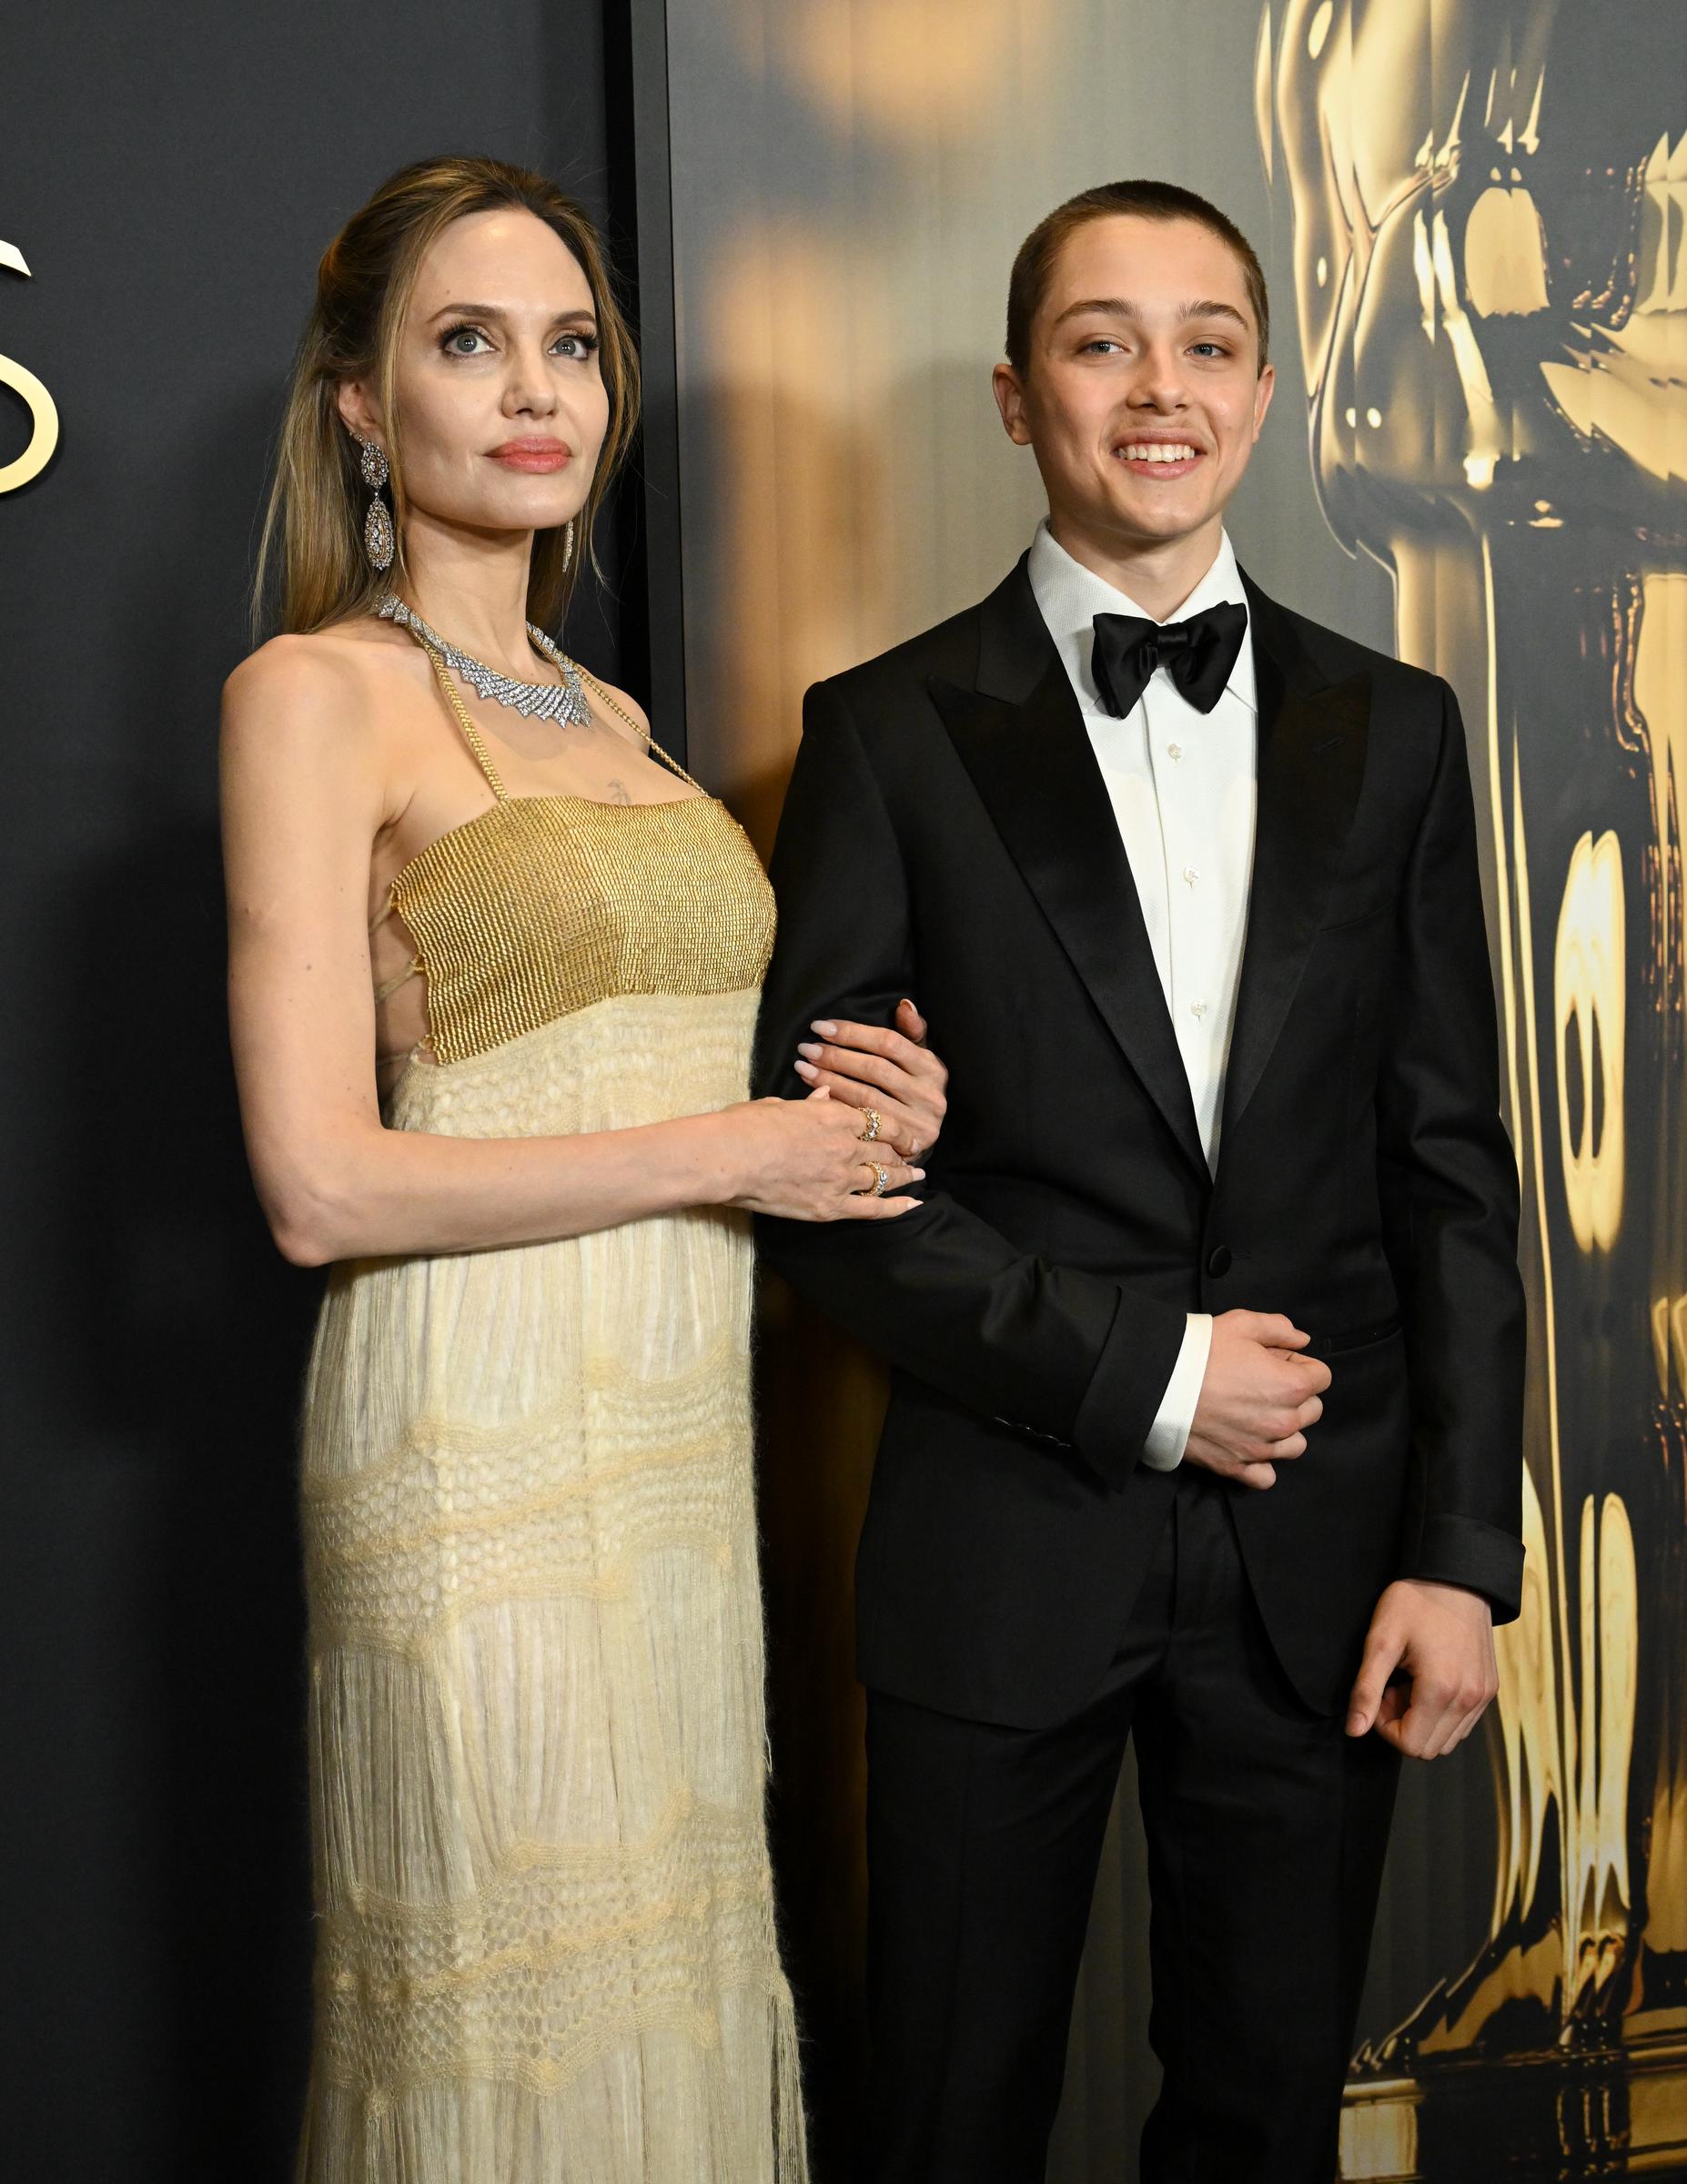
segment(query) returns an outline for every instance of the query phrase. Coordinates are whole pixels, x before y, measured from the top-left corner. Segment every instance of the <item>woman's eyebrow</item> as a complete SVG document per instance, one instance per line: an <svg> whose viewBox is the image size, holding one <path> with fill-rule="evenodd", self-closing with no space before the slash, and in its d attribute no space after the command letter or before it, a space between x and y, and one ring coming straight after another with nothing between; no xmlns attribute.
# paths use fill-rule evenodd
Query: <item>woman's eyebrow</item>
<svg viewBox="0 0 1687 2184"><path fill-rule="evenodd" d="M511 315L505 307L485 302L463 301L447 303L429 316L434 318L448 315L470 315L506 321ZM571 320L590 323L595 322L595 311L590 307L573 307L554 313L549 322L554 324Z"/></svg>

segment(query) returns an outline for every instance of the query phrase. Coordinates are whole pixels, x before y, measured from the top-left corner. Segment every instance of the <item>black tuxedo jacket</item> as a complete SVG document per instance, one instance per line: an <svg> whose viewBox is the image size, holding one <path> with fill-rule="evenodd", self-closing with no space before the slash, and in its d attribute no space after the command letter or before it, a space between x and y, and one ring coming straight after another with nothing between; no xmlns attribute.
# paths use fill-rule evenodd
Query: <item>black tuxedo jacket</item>
<svg viewBox="0 0 1687 2184"><path fill-rule="evenodd" d="M893 1381L857 1570L858 1672L868 1685L949 1713L1033 1729L1081 1708L1111 1661L1167 1508L1172 1481L1137 1461L1193 1309L1279 1310L1308 1330L1334 1376L1307 1451L1267 1490L1228 1489L1249 1581L1281 1666L1310 1706L1341 1708L1379 1592L1402 1573L1472 1587L1506 1620L1519 1611L1523 1303L1515 1259L1518 1177L1498 1109L1497 1041L1466 749L1449 686L1278 607L1248 583L1258 682L1258 815L1251 895L1215 1178L1205 1163L1185 1073L1118 829L1088 735L1022 562L982 604L808 693L803 737L772 864L781 924L757 1034L759 1088L800 1097L793 1049L816 1016L888 1022L901 996L914 996L951 1074L948 1118L917 1209L890 1223L757 1223L765 1259L890 1363Z"/></svg>

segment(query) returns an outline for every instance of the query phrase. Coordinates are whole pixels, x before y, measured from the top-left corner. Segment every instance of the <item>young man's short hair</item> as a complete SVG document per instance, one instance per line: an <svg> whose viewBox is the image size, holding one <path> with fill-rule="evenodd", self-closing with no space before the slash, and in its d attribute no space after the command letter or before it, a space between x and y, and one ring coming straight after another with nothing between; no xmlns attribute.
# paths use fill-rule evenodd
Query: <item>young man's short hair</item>
<svg viewBox="0 0 1687 2184"><path fill-rule="evenodd" d="M1029 361L1031 326L1043 301L1061 248L1075 231L1093 219L1118 214L1162 221L1190 219L1207 228L1230 248L1240 262L1258 330L1258 370L1264 371L1268 357L1269 308L1266 280L1257 254L1235 224L1209 201L1176 185L1146 178L1100 185L1072 197L1046 216L1023 242L1014 262L1008 293L1005 354L1015 371L1025 374Z"/></svg>

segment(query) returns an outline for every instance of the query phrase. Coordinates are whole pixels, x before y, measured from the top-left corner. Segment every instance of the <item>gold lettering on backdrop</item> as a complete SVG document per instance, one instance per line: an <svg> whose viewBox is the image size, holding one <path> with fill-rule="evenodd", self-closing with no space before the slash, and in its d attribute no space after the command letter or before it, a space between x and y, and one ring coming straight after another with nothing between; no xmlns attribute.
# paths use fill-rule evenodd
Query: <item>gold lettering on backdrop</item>
<svg viewBox="0 0 1687 2184"><path fill-rule="evenodd" d="M1492 2147L1498 2169L1540 2152L1555 2176L1687 2172L1687 953L1682 876L1687 750L1687 165L1677 8L1671 0L1632 0L1617 42L1596 12L1535 0L1290 0L1262 16L1256 84L1270 72L1267 174L1282 173L1293 204L1296 298L1318 500L1338 538L1390 571L1399 652L1452 681L1470 723L1503 1023L1505 1097L1522 1187L1520 1258L1530 1305L1523 1614L1497 1634L1501 1694L1490 1724L1500 1847L1490 1936L1473 1960L1358 2059L1341 2143L1344 2178L1466 2176L1471 2146Z"/></svg>
<svg viewBox="0 0 1687 2184"><path fill-rule="evenodd" d="M1572 851L1558 925L1554 974L1556 1028L1561 1070L1558 1107L1564 1188L1574 1240L1582 1251L1612 1249L1621 1218L1623 1178L1624 901L1621 852L1615 834L1607 831L1597 842L1584 832Z"/></svg>
<svg viewBox="0 0 1687 2184"><path fill-rule="evenodd" d="M37 376L12 359L0 354L0 383L11 388L23 400L31 416L31 436L22 454L10 462L0 466L0 493L18 489L41 473L51 458L58 443L59 425L57 409L46 387ZM0 267L29 278L29 268L20 249L11 244L0 241Z"/></svg>

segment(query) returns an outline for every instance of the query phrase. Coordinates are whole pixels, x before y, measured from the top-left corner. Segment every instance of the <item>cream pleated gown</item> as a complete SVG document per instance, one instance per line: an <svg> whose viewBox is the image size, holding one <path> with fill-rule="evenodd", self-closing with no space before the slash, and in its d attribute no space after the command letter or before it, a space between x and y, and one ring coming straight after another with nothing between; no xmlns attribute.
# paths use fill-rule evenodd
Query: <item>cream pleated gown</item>
<svg viewBox="0 0 1687 2184"><path fill-rule="evenodd" d="M778 1960L764 1824L763 1653L753 1504L748 1354L752 1265L746 1218L704 1208L540 1245L341 1265L332 1274L308 1373L303 1455L318 1948L316 2042L298 2175L309 2184L788 2184L805 2174L791 1997ZM481 1138L600 1132L722 1107L746 1097L752 1028L773 929L771 895L747 838L712 798L631 806L507 794L444 666L434 669L498 801L407 864L390 891L425 978L432 1061L411 1059L387 1102L390 1127Z"/></svg>

